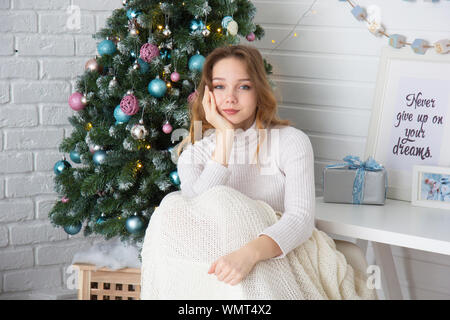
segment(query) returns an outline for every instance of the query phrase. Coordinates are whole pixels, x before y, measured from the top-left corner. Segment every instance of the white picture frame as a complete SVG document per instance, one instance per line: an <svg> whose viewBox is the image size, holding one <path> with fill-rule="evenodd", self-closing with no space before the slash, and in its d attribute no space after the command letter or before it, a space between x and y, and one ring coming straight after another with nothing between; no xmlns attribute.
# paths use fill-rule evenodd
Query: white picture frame
<svg viewBox="0 0 450 320"><path fill-rule="evenodd" d="M447 144L450 139L450 54L439 54L430 49L423 55L417 54L407 48L397 49L387 46L382 49L370 122L366 144L365 159L371 156L385 167L388 174L388 185L387 198L407 201L411 201L412 178L411 173L414 165L424 165L450 167L450 149ZM425 115L431 120L424 123ZM416 105L422 101L422 107ZM397 119L400 112L400 120ZM407 117L403 118L406 113Z"/></svg>
<svg viewBox="0 0 450 320"><path fill-rule="evenodd" d="M412 175L413 181L411 193L411 204L415 206L437 208L450 210L450 167L428 166L414 165ZM444 180L444 184L442 180Z"/></svg>

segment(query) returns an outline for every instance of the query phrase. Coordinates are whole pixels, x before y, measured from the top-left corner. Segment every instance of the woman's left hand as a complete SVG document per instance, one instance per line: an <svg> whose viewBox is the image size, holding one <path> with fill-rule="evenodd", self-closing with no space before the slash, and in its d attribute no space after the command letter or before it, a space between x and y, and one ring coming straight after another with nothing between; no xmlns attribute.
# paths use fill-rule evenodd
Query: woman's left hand
<svg viewBox="0 0 450 320"><path fill-rule="evenodd" d="M208 271L208 275L214 273L219 281L224 281L224 282L234 286L243 280L250 272L253 268L257 261L253 252L251 252L249 248L243 247L227 255L221 257L214 262L213 263Z"/></svg>

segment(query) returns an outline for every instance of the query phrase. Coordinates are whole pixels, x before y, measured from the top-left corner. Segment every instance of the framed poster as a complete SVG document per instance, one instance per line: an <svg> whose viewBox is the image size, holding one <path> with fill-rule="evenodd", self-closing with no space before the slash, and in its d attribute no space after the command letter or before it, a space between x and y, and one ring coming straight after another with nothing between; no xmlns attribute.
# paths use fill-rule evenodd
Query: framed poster
<svg viewBox="0 0 450 320"><path fill-rule="evenodd" d="M419 206L437 208L441 208L450 210L450 167L426 166L414 165L412 175L413 180L411 198L412 205Z"/></svg>
<svg viewBox="0 0 450 320"><path fill-rule="evenodd" d="M440 55L429 49L425 55L416 54L411 50L386 47L382 49L374 99L365 153L365 158L371 156L377 161L385 166L388 174L388 187L387 198L407 201L411 201L412 173L414 165L422 165L446 167L450 165L450 61L450 55Z"/></svg>

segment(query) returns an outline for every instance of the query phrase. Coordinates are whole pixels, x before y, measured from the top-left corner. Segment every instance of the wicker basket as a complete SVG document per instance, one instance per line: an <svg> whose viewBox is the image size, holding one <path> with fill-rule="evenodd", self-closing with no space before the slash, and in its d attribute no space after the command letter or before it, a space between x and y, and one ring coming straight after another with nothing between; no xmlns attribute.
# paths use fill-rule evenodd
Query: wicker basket
<svg viewBox="0 0 450 320"><path fill-rule="evenodd" d="M113 270L106 268L99 268L94 265L77 263L72 266L78 269L78 300L140 300L140 284L141 276L140 269L134 268L126 268L118 270Z"/></svg>

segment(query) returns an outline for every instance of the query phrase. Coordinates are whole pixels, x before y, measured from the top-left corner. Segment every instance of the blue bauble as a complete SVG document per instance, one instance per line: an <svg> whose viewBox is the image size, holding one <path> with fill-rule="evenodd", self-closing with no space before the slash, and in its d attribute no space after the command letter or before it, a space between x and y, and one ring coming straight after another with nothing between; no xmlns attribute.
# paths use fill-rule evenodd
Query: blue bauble
<svg viewBox="0 0 450 320"><path fill-rule="evenodd" d="M179 173L175 170L170 173L170 177L171 181L174 185L180 185L180 180L178 174Z"/></svg>
<svg viewBox="0 0 450 320"><path fill-rule="evenodd" d="M157 98L159 98L165 95L167 89L166 84L163 80L156 78L149 83L148 88L149 93L153 96Z"/></svg>
<svg viewBox="0 0 450 320"><path fill-rule="evenodd" d="M115 53L116 51L116 47L113 41L109 40L104 40L98 44L97 49L100 56L107 55L111 55Z"/></svg>
<svg viewBox="0 0 450 320"><path fill-rule="evenodd" d="M226 16L223 18L221 23L223 28L226 29L228 25L229 22L233 20L234 19L230 16Z"/></svg>
<svg viewBox="0 0 450 320"><path fill-rule="evenodd" d="M150 65L146 62L139 58L138 61L138 63L140 67L140 73L143 74L147 73L149 71L150 67Z"/></svg>
<svg viewBox="0 0 450 320"><path fill-rule="evenodd" d="M132 9L128 9L126 14L129 20L133 20L131 19L136 18L142 13L140 11Z"/></svg>
<svg viewBox="0 0 450 320"><path fill-rule="evenodd" d="M102 150L99 150L95 152L93 156L93 162L97 165L103 164L105 162L106 158L106 151Z"/></svg>
<svg viewBox="0 0 450 320"><path fill-rule="evenodd" d="M119 123L124 123L128 122L131 117L131 116L125 114L122 110L120 106L121 105L117 105L114 111L114 116L116 120L116 124Z"/></svg>
<svg viewBox="0 0 450 320"><path fill-rule="evenodd" d="M131 50L130 53L131 57L136 59L136 54L134 50Z"/></svg>
<svg viewBox="0 0 450 320"><path fill-rule="evenodd" d="M161 50L160 53L160 57L164 59L165 58L169 59L171 58L171 54L166 48L165 50Z"/></svg>
<svg viewBox="0 0 450 320"><path fill-rule="evenodd" d="M136 215L129 217L126 221L126 225L125 225L128 232L132 234L136 234L141 232L144 231L145 225L145 224L142 218Z"/></svg>
<svg viewBox="0 0 450 320"><path fill-rule="evenodd" d="M79 152L78 152L74 150L73 149L70 153L70 158L73 162L77 163L81 163L81 160Z"/></svg>
<svg viewBox="0 0 450 320"><path fill-rule="evenodd" d="M69 234L70 235L74 235L78 233L81 229L82 225L80 222L78 224L74 225L65 226L64 228L65 232Z"/></svg>
<svg viewBox="0 0 450 320"><path fill-rule="evenodd" d="M188 66L190 71L197 71L201 72L203 68L203 63L204 65L205 57L203 56L204 55L196 54L189 59Z"/></svg>
<svg viewBox="0 0 450 320"><path fill-rule="evenodd" d="M71 166L69 162L65 160L61 160L57 162L56 162L54 166L54 172L56 175L60 175L66 168L70 168Z"/></svg>
<svg viewBox="0 0 450 320"><path fill-rule="evenodd" d="M190 21L190 25L189 27L192 32L199 30L203 30L204 26L205 27L204 23L200 20L199 20L194 19Z"/></svg>

